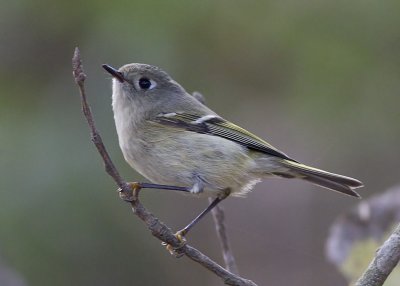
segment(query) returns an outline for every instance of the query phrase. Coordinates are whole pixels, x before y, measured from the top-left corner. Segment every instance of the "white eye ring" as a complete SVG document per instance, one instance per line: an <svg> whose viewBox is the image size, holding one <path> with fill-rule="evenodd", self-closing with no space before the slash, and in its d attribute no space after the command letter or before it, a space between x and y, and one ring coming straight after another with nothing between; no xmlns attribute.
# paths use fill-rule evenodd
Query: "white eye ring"
<svg viewBox="0 0 400 286"><path fill-rule="evenodd" d="M157 83L153 80L146 77L141 77L137 82L137 87L142 90L150 90L156 87Z"/></svg>

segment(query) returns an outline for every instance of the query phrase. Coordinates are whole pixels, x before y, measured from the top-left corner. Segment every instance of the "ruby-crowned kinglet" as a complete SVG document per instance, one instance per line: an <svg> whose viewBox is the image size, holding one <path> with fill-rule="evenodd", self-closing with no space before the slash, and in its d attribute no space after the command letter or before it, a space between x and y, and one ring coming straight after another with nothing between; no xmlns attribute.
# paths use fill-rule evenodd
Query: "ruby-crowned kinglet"
<svg viewBox="0 0 400 286"><path fill-rule="evenodd" d="M363 186L361 182L355 179L331 173L304 165L291 158L265 141L246 130L222 118L190 94L164 71L155 66L134 63L122 66L119 71L107 65L102 65L113 77L113 86L112 103L120 147L127 162L142 175L154 183L175 186L186 187L194 194L204 194L217 198L205 213L229 194L233 196L241 196L250 191L257 182L264 178L275 177L303 179L319 186L355 197L360 196L353 190Z"/></svg>

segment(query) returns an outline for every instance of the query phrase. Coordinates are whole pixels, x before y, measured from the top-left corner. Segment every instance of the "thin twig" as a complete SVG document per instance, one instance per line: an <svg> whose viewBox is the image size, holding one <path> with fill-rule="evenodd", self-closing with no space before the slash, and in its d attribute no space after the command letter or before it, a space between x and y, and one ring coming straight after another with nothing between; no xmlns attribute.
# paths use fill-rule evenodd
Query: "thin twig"
<svg viewBox="0 0 400 286"><path fill-rule="evenodd" d="M225 217L223 209L219 204L212 211L212 213L216 229L217 234L220 241L221 246L226 269L232 273L239 274L237 266L229 241L227 234L224 219L225 221Z"/></svg>
<svg viewBox="0 0 400 286"><path fill-rule="evenodd" d="M225 218L224 211L221 205L219 204L212 209L213 220L215 224L217 235L219 239L222 251L224 261L226 269L231 272L238 275L239 273L238 269L233 252L230 245L226 230L225 223ZM206 104L204 95L196 91L192 93L195 98L203 104ZM209 202L212 203L213 199L209 197Z"/></svg>
<svg viewBox="0 0 400 286"><path fill-rule="evenodd" d="M92 140L103 159L106 171L114 180L120 189L121 198L130 203L133 211L145 224L153 236L177 249L176 251L195 261L215 274L223 280L225 284L229 285L252 286L258 286L253 282L243 278L226 270L201 252L193 247L188 245L181 246L179 241L175 236L172 230L146 209L141 203L138 196L140 190L134 190L120 175L107 152L100 135L96 128L87 98L85 92L84 83L86 76L83 72L79 49L76 47L72 60L73 74L76 82L79 87L82 103L82 109L89 126Z"/></svg>
<svg viewBox="0 0 400 286"><path fill-rule="evenodd" d="M389 275L396 266L400 260L400 226L399 224L391 235L377 251L373 260L370 264L367 269L355 284L357 286L379 286L383 285Z"/></svg>
<svg viewBox="0 0 400 286"><path fill-rule="evenodd" d="M117 170L104 146L102 139L99 133L96 128L89 104L87 100L84 84L86 77L82 67L82 62L80 56L80 52L78 48L76 48L73 55L72 62L73 74L75 81L79 87L79 90L81 98L82 111L84 114L89 126L90 130L91 139L103 159L106 172L113 178L119 187L123 190L127 192L130 188L128 184L124 181Z"/></svg>

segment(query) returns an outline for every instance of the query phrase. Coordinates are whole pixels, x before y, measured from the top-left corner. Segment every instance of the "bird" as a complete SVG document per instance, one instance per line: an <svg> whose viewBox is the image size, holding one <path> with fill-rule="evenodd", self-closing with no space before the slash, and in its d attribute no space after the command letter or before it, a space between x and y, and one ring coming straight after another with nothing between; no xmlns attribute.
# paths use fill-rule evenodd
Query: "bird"
<svg viewBox="0 0 400 286"><path fill-rule="evenodd" d="M318 186L353 197L361 197L355 190L363 186L362 182L353 178L329 172L303 164L285 154L261 138L222 117L205 105L200 98L189 93L167 73L158 67L146 64L132 63L116 69L106 64L102 66L112 77L112 106L119 144L125 159L130 166L152 183L140 185L145 187L180 191L201 197L205 196L214 198L208 207L184 228L177 232L177 236L182 242L189 231L203 217L218 204L229 196L245 196L262 179L273 177L304 180Z"/></svg>

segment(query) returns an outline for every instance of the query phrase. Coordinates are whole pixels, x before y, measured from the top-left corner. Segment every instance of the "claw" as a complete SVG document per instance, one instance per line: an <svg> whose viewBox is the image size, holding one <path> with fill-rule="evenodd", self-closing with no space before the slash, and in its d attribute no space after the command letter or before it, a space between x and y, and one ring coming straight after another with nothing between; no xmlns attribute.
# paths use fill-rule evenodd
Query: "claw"
<svg viewBox="0 0 400 286"><path fill-rule="evenodd" d="M186 239L184 235L185 235L185 231L183 230L178 231L176 234L175 232L175 237L179 240L181 245L180 247L183 247L186 243Z"/></svg>
<svg viewBox="0 0 400 286"><path fill-rule="evenodd" d="M162 245L165 246L169 253L177 258L179 258L183 256L183 255L184 254L179 251L180 250L185 246L187 241L186 240L184 236L184 232L183 230L176 232L175 237L180 241L179 246L175 247L172 246L172 245L165 242L162 242Z"/></svg>
<svg viewBox="0 0 400 286"><path fill-rule="evenodd" d="M127 193L122 190L124 189L118 188L117 192L118 190L120 197L120 198L127 202L131 202L134 201L135 196L137 196L138 192L142 188L139 182L130 182L126 184L128 184L132 191L132 192Z"/></svg>
<svg viewBox="0 0 400 286"><path fill-rule="evenodd" d="M141 183L135 182L132 182L128 183L130 186L133 192L137 192L138 191L142 188L140 184Z"/></svg>

